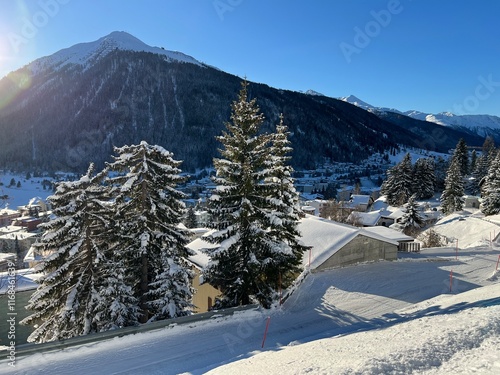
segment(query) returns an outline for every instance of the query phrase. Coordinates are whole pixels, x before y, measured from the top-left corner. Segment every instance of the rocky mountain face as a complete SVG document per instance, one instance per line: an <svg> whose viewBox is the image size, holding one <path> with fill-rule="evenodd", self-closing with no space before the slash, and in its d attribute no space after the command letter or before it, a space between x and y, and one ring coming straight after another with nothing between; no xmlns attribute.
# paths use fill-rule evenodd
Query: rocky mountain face
<svg viewBox="0 0 500 375"><path fill-rule="evenodd" d="M138 143L142 140L161 145L175 154L175 158L184 161L182 168L186 170L210 166L219 146L215 138L224 128L224 122L229 120L231 102L236 99L242 79L199 62L184 54L148 46L126 33L113 33L97 41L74 46L48 57L42 58L0 79L0 167L30 167L54 170L85 170L91 160L100 166L111 158L113 146ZM390 119L384 119L346 102L320 95L313 95L272 88L266 85L250 83L249 96L255 98L266 118L265 131L273 131L281 112L291 132L294 167L311 168L324 161L358 161L377 151L383 151L398 144L425 148L445 152L463 136L469 144L481 145L483 139L465 132L444 130L432 144L424 142L428 134L424 131L416 131Z"/></svg>

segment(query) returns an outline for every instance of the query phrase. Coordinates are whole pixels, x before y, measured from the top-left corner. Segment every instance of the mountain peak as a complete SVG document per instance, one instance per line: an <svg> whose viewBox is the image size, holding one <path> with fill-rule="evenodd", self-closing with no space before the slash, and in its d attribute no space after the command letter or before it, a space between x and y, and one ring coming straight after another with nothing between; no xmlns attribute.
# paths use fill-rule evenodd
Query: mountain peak
<svg viewBox="0 0 500 375"><path fill-rule="evenodd" d="M367 110L374 109L375 107L363 101L357 97L353 95L348 95L350 96L340 98L340 100L354 105L363 109Z"/></svg>
<svg viewBox="0 0 500 375"><path fill-rule="evenodd" d="M80 43L68 48L60 50L52 55L35 60L35 61L28 66L34 71L50 66L50 67L59 68L69 64L73 64L86 66L98 60L114 50L119 50L139 52L148 52L163 55L169 60L202 65L200 62L193 58L180 52L173 51L169 51L163 48L149 46L129 33L122 31L115 31L92 42Z"/></svg>

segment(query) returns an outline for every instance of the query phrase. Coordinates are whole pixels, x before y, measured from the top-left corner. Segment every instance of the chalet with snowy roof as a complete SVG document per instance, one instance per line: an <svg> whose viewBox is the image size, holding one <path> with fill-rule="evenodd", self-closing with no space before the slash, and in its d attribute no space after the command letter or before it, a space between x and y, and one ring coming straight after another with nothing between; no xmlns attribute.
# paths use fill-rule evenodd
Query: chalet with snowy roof
<svg viewBox="0 0 500 375"><path fill-rule="evenodd" d="M369 231L364 228L355 227L312 216L307 216L300 221L298 229L301 234L301 239L304 244L311 247L310 251L304 254L303 261L304 266L310 268L312 272L315 272L362 262L385 260L397 260L398 242L383 235Z"/></svg>
<svg viewBox="0 0 500 375"><path fill-rule="evenodd" d="M471 196L467 195L465 196L464 197L464 208L472 208L479 209L481 201L481 198L476 196Z"/></svg>
<svg viewBox="0 0 500 375"><path fill-rule="evenodd" d="M215 302L215 299L221 295L220 291L207 283L203 283L202 274L202 270L209 264L210 258L201 250L204 249L217 247L217 245L211 244L203 240L202 237L198 237L191 242L186 246L192 254L187 258L193 266L192 269L194 273L194 277L192 281L192 286L194 290L193 298L192 302L195 307L192 312L198 313L205 312L211 309Z"/></svg>
<svg viewBox="0 0 500 375"><path fill-rule="evenodd" d="M353 225L366 227L370 227L378 225L381 215L380 211L362 212L353 211L348 217L346 221Z"/></svg>
<svg viewBox="0 0 500 375"><path fill-rule="evenodd" d="M420 251L420 243L416 242L414 238L396 230L382 226L366 227L365 230L376 235L398 242L398 251L415 252Z"/></svg>
<svg viewBox="0 0 500 375"><path fill-rule="evenodd" d="M12 221L17 218L21 215L19 211L13 210L6 208L4 208L0 210L0 227L3 227L11 225Z"/></svg>
<svg viewBox="0 0 500 375"><path fill-rule="evenodd" d="M370 208L373 203L373 198L369 195L365 195L353 194L350 198L349 203L349 207L354 210L360 212L365 212Z"/></svg>

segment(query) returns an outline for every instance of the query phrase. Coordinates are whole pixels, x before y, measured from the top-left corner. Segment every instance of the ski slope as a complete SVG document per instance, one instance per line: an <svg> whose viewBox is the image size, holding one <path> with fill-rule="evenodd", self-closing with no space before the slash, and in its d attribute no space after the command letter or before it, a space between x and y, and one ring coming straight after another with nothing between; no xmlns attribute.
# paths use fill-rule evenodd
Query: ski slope
<svg viewBox="0 0 500 375"><path fill-rule="evenodd" d="M15 368L10 368L3 359L0 363L0 373L5 374L182 374L202 374L210 371L214 374L371 373L418 373L422 371L444 374L458 366L456 355L469 358L480 371L475 373L493 374L500 363L498 344L500 336L500 288L495 268L500 252L495 245L463 249L445 248L424 250L421 254L404 254L399 261L369 263L308 275L283 306L270 310L247 311L231 316L118 338L103 342L19 358ZM264 331L269 319L269 328L263 348Z"/></svg>

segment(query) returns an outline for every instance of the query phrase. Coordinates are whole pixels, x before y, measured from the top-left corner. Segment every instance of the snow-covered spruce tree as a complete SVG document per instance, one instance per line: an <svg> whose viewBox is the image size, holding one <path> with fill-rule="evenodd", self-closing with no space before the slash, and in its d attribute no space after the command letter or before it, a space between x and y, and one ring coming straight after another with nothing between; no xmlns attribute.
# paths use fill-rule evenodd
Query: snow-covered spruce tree
<svg viewBox="0 0 500 375"><path fill-rule="evenodd" d="M459 159L457 161L460 167L460 172L463 177L465 177L469 172L469 155L468 151L467 146L464 139L462 137L457 144L457 145L454 152L453 158Z"/></svg>
<svg viewBox="0 0 500 375"><path fill-rule="evenodd" d="M86 334L100 330L100 325L95 318L101 312L99 305L100 294L107 271L106 264L107 237L111 229L109 223L105 218L108 210L106 189L94 181L92 164L85 175L75 182L62 182L58 184L55 193L48 198L56 218L40 226L45 230L40 240L33 245L38 253L49 254L43 265L43 275L39 280L40 285L31 298L27 308L35 312L23 320L21 324L38 325L27 340L31 342L47 342Z"/></svg>
<svg viewBox="0 0 500 375"><path fill-rule="evenodd" d="M500 153L497 153L497 156L493 160L489 168L488 173L484 180L484 182L481 187L481 194L482 198L481 207L481 211L486 215L492 215L500 213Z"/></svg>
<svg viewBox="0 0 500 375"><path fill-rule="evenodd" d="M415 195L417 199L427 199L433 197L435 189L435 181L434 160L427 158L419 158L415 163L413 170L413 183L412 190Z"/></svg>
<svg viewBox="0 0 500 375"><path fill-rule="evenodd" d="M287 288L292 284L300 270L303 254L307 247L299 243L300 234L297 229L299 219L298 196L293 183L293 168L288 164L291 158L289 155L292 150L289 139L288 127L283 123L283 115L280 115L280 122L276 128L276 132L271 135L270 158L266 159L267 176L264 182L267 188L267 212L268 230L266 234L270 245L268 258L265 262L265 275L268 285L277 285L282 288ZM263 305L268 306L273 302L269 298Z"/></svg>
<svg viewBox="0 0 500 375"><path fill-rule="evenodd" d="M440 198L442 209L445 214L449 214L458 211L462 211L464 204L464 186L463 179L461 174L460 169L459 159L453 157L445 179L445 188Z"/></svg>
<svg viewBox="0 0 500 375"><path fill-rule="evenodd" d="M467 187L468 192L473 195L480 195L481 191L481 186L484 182L485 177L488 175L489 163L487 155L481 155L477 157L477 158L470 182Z"/></svg>
<svg viewBox="0 0 500 375"><path fill-rule="evenodd" d="M387 178L382 185L381 190L382 194L386 195L387 203L394 206L400 206L407 202L409 198L412 194L413 182L412 176L413 172L411 157L408 152L404 157L402 161L387 171Z"/></svg>
<svg viewBox="0 0 500 375"><path fill-rule="evenodd" d="M247 82L243 82L238 100L232 103L231 122L226 123L226 130L218 139L224 147L220 150L222 158L213 160L217 174L213 181L218 185L209 203L209 212L213 219L211 226L217 230L207 240L220 246L207 252L211 258L211 262L204 271L205 280L222 291L223 296L218 302L218 306L232 306L249 304L253 298L265 307L269 307L276 290L278 273L292 271L296 267L300 249L293 238L295 234L296 210L286 206L293 203L295 199L288 174L290 170L284 166L287 151L286 129L281 127L282 134L274 137L259 132L264 119L256 103L256 99L248 100ZM280 145L284 147L283 153L276 152ZM275 160L276 168L271 168L270 163ZM279 182L281 191L276 190Z"/></svg>
<svg viewBox="0 0 500 375"><path fill-rule="evenodd" d="M185 232L178 227L184 212L184 205L181 199L184 195L175 188L185 179L180 176L179 161L173 160L173 155L160 146L153 146L143 141L138 145L125 146L115 149L114 162L107 164L107 170L118 174L108 180L114 189L117 248L113 250L122 257L125 273L124 282L132 288L135 297L139 300L139 322L143 323L156 320L185 315L190 311L192 294L191 283L192 273L186 260L187 255Z"/></svg>
<svg viewBox="0 0 500 375"><path fill-rule="evenodd" d="M416 235L424 223L423 219L418 209L419 205L416 201L416 195L412 195L409 199L408 203L405 206L405 212L402 217L400 221L403 227L403 233L410 235Z"/></svg>
<svg viewBox="0 0 500 375"><path fill-rule="evenodd" d="M187 228L197 228L198 224L196 215L194 207L189 207L186 213L186 216L184 220L184 223Z"/></svg>

